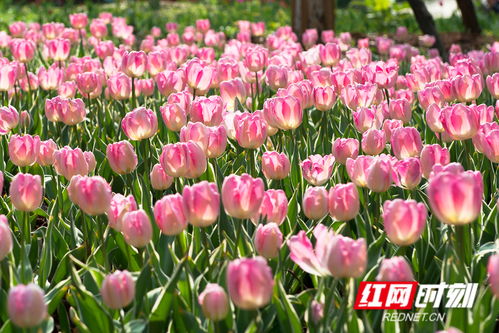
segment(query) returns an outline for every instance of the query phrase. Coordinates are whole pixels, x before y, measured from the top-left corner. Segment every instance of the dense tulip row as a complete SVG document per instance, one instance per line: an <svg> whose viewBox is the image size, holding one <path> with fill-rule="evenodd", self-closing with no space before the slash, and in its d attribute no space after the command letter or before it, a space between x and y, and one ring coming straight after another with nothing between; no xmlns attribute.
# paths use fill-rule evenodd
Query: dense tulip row
<svg viewBox="0 0 499 333"><path fill-rule="evenodd" d="M264 23L237 22L239 31L234 39L210 28L210 20L200 20L181 31L175 23L165 23L166 36L158 26L139 42L125 19L103 12L94 20L81 13L69 15L70 28L62 23L11 23L8 32L0 32L0 89L3 103L0 109L0 302L8 307L0 316L3 327L40 328L49 332L55 325L62 331L103 332L124 331L314 331L392 331L399 324L403 331L450 329L453 325L464 331L493 331L499 295L498 211L499 113L499 42L489 45L487 50L464 52L454 44L447 63L431 47L436 40L431 36L419 36L420 49L406 43L408 31L400 26L393 38L381 37L353 40L349 33L307 30L299 41L289 26L266 34ZM479 298L470 312L458 314L454 309L412 309L424 313L439 311L449 315L429 328L422 323L383 323L378 311L353 311L352 306L359 280L432 283L479 282Z"/></svg>

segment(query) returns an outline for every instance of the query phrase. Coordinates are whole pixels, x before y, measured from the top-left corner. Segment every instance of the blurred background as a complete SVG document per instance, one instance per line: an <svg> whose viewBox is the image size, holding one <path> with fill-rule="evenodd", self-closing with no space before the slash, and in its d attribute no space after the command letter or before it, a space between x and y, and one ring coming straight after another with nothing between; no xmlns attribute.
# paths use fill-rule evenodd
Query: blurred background
<svg viewBox="0 0 499 333"><path fill-rule="evenodd" d="M138 38L147 34L152 26L157 26L164 30L164 24L171 21L179 24L180 28L194 24L195 18L209 18L213 29L223 31L229 36L235 35L237 29L235 22L239 20L264 21L268 30L273 30L280 26L290 25L299 37L306 28L317 28L318 30L333 29L337 32L351 32L354 37L361 37L371 34L394 34L398 26L406 26L416 42L416 34L424 34L437 35L442 47L447 50L453 42L460 44L464 50L478 49L494 40L499 39L499 0L445 0L435 1L411 0L407 1L381 0L257 0L250 1L238 0L171 1L151 0L101 0L97 1L57 0L52 1L44 0L1 0L0 30L6 30L9 22L18 20L44 22L57 21L66 22L69 12L86 11L92 17L96 17L99 11L108 11L127 18L128 24L134 24Z"/></svg>

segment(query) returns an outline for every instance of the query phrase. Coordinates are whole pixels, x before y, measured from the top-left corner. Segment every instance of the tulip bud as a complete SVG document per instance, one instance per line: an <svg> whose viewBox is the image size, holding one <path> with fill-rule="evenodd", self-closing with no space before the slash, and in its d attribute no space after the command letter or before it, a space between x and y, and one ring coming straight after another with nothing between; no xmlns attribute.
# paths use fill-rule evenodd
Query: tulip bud
<svg viewBox="0 0 499 333"><path fill-rule="evenodd" d="M194 226L201 227L205 227L215 223L219 215L220 207L220 195L217 187L215 183L210 183L206 181L202 181L191 186L185 186L182 193L185 214L188 222Z"/></svg>
<svg viewBox="0 0 499 333"><path fill-rule="evenodd" d="M356 240L340 235L334 235L329 241L327 260L327 266L333 277L338 278L349 278L347 277L359 278L365 271L367 264L367 249L365 239L361 238Z"/></svg>
<svg viewBox="0 0 499 333"><path fill-rule="evenodd" d="M362 149L366 154L371 155L378 155L384 150L386 142L385 136L385 132L382 130L370 129L363 133L362 138Z"/></svg>
<svg viewBox="0 0 499 333"><path fill-rule="evenodd" d="M21 328L31 328L40 325L47 316L47 304L45 303L43 290L35 284L31 283L27 285L20 284L11 288L9 291L7 303L7 308L10 320L17 326Z"/></svg>
<svg viewBox="0 0 499 333"><path fill-rule="evenodd" d="M396 199L392 201L385 201L383 208L383 220L385 231L389 239L395 244L401 246L407 246L416 242L420 237L426 224L427 211L424 205L413 200L406 200Z"/></svg>
<svg viewBox="0 0 499 333"><path fill-rule="evenodd" d="M13 243L11 231L9 227L7 218L4 214L0 214L0 263L12 250Z"/></svg>
<svg viewBox="0 0 499 333"><path fill-rule="evenodd" d="M258 254L268 259L276 258L282 245L283 236L277 224L272 222L264 225L259 224L255 233L255 248Z"/></svg>
<svg viewBox="0 0 499 333"><path fill-rule="evenodd" d="M274 282L271 270L264 258L259 257L253 258L244 258L231 261L228 266L227 273L227 283L230 297L236 306L245 310L254 310L262 307L268 304L272 298Z"/></svg>
<svg viewBox="0 0 499 333"><path fill-rule="evenodd" d="M225 178L222 187L222 198L223 206L227 214L235 218L246 219L250 218L258 213L265 193L263 181L259 178L254 178L247 174L244 174L240 176L232 174Z"/></svg>
<svg viewBox="0 0 499 333"><path fill-rule="evenodd" d="M357 158L359 150L359 143L357 139L349 138L339 138L334 141L332 148L332 154L335 158L335 161L341 164L345 164L348 158L355 159Z"/></svg>
<svg viewBox="0 0 499 333"><path fill-rule="evenodd" d="M156 223L163 234L168 235L177 235L187 228L187 215L184 206L183 197L179 193L175 194L167 195L154 204L154 216Z"/></svg>
<svg viewBox="0 0 499 333"><path fill-rule="evenodd" d="M30 126L31 122L31 118L28 112L26 111L22 111L20 114L20 120L19 122L20 126L26 129Z"/></svg>
<svg viewBox="0 0 499 333"><path fill-rule="evenodd" d="M172 131L177 132L184 126L185 126L187 122L187 118L185 110L177 103L171 104L166 104L160 107L160 111L162 115L162 118L167 128Z"/></svg>
<svg viewBox="0 0 499 333"><path fill-rule="evenodd" d="M392 183L393 179L393 172L392 167L390 162L382 159L376 158L372 163L366 170L367 178L367 186L371 191L380 193L380 192L386 192Z"/></svg>
<svg viewBox="0 0 499 333"><path fill-rule="evenodd" d="M358 191L356 187L352 182L347 184L338 184L330 189L328 196L328 202L329 212L331 216L334 220L341 221L348 221L355 218L359 212L360 206L359 196Z"/></svg>
<svg viewBox="0 0 499 333"><path fill-rule="evenodd" d="M12 106L4 106L0 107L0 135L4 135L8 133L18 125L19 121L19 114L17 110ZM0 86L1 84L1 75L0 77ZM1 70L0 68L0 72L1 74Z"/></svg>
<svg viewBox="0 0 499 333"><path fill-rule="evenodd" d="M394 155L399 159L404 159L408 157L419 157L422 147L422 142L420 134L415 127L401 127L393 131L391 139L392 149Z"/></svg>
<svg viewBox="0 0 499 333"><path fill-rule="evenodd" d="M131 274L127 270L121 271L118 270L113 273L106 276L102 284L101 291L102 298L105 305L110 308L116 310L126 307L133 302L135 295L135 283Z"/></svg>
<svg viewBox="0 0 499 333"><path fill-rule="evenodd" d="M160 163L166 173L172 177L198 178L206 171L207 165L206 156L202 148L197 144L191 141L187 142L181 142L164 146L160 159Z"/></svg>
<svg viewBox="0 0 499 333"><path fill-rule="evenodd" d="M461 225L471 223L477 218L481 211L483 194L483 182L481 173L472 171L460 172L442 171L430 177L427 189L429 202L432 211L441 222L454 225Z"/></svg>
<svg viewBox="0 0 499 333"><path fill-rule="evenodd" d="M40 142L39 151L37 157L37 163L41 166L48 166L53 164L54 162L54 158L55 152L58 148L56 143L51 139L48 140Z"/></svg>
<svg viewBox="0 0 499 333"><path fill-rule="evenodd" d="M268 151L262 154L262 171L264 175L267 179L277 179L277 180L286 178L289 174L290 170L290 162L287 156L283 153L279 153L275 151Z"/></svg>
<svg viewBox="0 0 499 333"><path fill-rule="evenodd" d="M395 163L394 168L398 176L398 180L403 187L411 190L418 186L421 180L422 176L422 172L420 160L416 158L407 158Z"/></svg>
<svg viewBox="0 0 499 333"><path fill-rule="evenodd" d="M499 254L495 254L490 256L488 261L487 270L488 274L488 278L491 290L493 294L496 298L499 298Z"/></svg>
<svg viewBox="0 0 499 333"><path fill-rule="evenodd" d="M127 213L123 216L122 223L122 232L127 243L128 244L137 248L144 247L152 240L152 231L153 233L152 225L149 218L147 214L144 210L139 209Z"/></svg>
<svg viewBox="0 0 499 333"><path fill-rule="evenodd" d="M311 305L311 316L312 320L316 325L323 319L324 315L324 304L319 302L315 300L312 300Z"/></svg>
<svg viewBox="0 0 499 333"><path fill-rule="evenodd" d="M222 287L217 284L209 283L204 290L199 296L198 301L206 318L214 321L218 321L224 319L227 315L230 309L227 295L225 291Z"/></svg>
<svg viewBox="0 0 499 333"><path fill-rule="evenodd" d="M74 204L78 205L83 212L89 215L96 215L105 214L109 209L112 198L112 194L110 185L106 181L105 179L99 176L92 176L92 177L76 175L71 180L67 190L70 199Z"/></svg>
<svg viewBox="0 0 499 333"><path fill-rule="evenodd" d="M287 214L288 205L288 201L285 192L282 190L278 190L268 189L264 194L262 202L260 206L259 212L252 216L252 222L256 224L260 221L273 222L279 225L283 222Z"/></svg>
<svg viewBox="0 0 499 333"><path fill-rule="evenodd" d="M70 19L70 23L74 29L83 29L88 23L88 18L86 13L77 13L73 14L68 15Z"/></svg>
<svg viewBox="0 0 499 333"><path fill-rule="evenodd" d="M138 161L137 156L132 145L128 141L124 140L116 143L108 144L106 151L106 156L108 160L110 166L113 171L119 174L128 174L132 172L137 167Z"/></svg>
<svg viewBox="0 0 499 333"><path fill-rule="evenodd" d="M309 187L305 192L304 197L303 195L302 209L306 217L313 220L318 220L324 217L328 212L328 194L327 190L323 187Z"/></svg>
<svg viewBox="0 0 499 333"><path fill-rule="evenodd" d="M121 194L115 194L112 199L109 206L107 213L109 225L112 228L118 231L122 231L123 219L124 215L129 212L137 210L137 204L132 194L126 197Z"/></svg>
<svg viewBox="0 0 499 333"><path fill-rule="evenodd" d="M26 212L30 212L35 210L40 207L43 195L43 190L41 178L39 175L35 175L19 173L12 179L9 192L12 205L18 210Z"/></svg>
<svg viewBox="0 0 499 333"><path fill-rule="evenodd" d="M39 150L40 142L40 138L37 136L26 135L22 136L15 134L10 139L8 146L9 155L11 162L15 165L22 167L31 165L35 163Z"/></svg>
<svg viewBox="0 0 499 333"><path fill-rule="evenodd" d="M130 140L138 141L149 138L155 135L158 129L158 123L156 114L151 110L144 107L139 107L130 112L126 114L122 121L122 128L124 132Z"/></svg>
<svg viewBox="0 0 499 333"><path fill-rule="evenodd" d="M166 173L160 164L155 164L150 174L150 180L152 188L156 190L165 190L169 188L172 184L174 179L170 176L166 174Z"/></svg>
<svg viewBox="0 0 499 333"><path fill-rule="evenodd" d="M263 145L267 137L268 127L266 122L260 112L250 113L245 112L239 115L235 115L233 120L236 135L236 139L239 145L244 148L251 149L256 149Z"/></svg>
<svg viewBox="0 0 499 333"><path fill-rule="evenodd" d="M380 267L379 272L376 278L377 281L395 282L410 281L414 281L414 277L410 266L406 260L402 257L393 257L389 259L387 258L382 260Z"/></svg>

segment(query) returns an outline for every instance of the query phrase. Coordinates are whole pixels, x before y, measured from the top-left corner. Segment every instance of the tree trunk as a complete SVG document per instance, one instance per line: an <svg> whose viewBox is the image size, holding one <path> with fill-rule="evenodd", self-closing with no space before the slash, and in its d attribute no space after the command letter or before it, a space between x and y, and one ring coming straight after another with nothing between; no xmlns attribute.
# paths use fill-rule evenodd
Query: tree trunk
<svg viewBox="0 0 499 333"><path fill-rule="evenodd" d="M472 0L456 0L461 13L463 24L465 26L466 30L474 34L481 34L481 29L478 22L474 5Z"/></svg>
<svg viewBox="0 0 499 333"><path fill-rule="evenodd" d="M334 29L335 23L335 18L336 0L293 0L291 5L292 13L292 26L293 30L300 39L302 34L306 29L315 28L318 30L319 36L323 30L330 30Z"/></svg>
<svg viewBox="0 0 499 333"><path fill-rule="evenodd" d="M447 53L444 47L436 28L435 23L432 16L429 12L423 0L408 0L409 3L414 13L417 22L422 32L426 34L434 36L436 40L435 47L440 51L440 55L443 59L447 59Z"/></svg>

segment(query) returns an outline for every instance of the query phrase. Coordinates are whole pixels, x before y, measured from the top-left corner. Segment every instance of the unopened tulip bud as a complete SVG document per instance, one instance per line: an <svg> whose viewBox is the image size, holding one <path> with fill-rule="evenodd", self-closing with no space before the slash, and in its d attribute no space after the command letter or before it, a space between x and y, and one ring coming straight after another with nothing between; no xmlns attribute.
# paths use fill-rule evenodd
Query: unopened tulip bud
<svg viewBox="0 0 499 333"><path fill-rule="evenodd" d="M115 172L119 174L128 174L132 172L137 167L138 161L137 156L132 145L126 140L115 143L109 144L106 150L106 156L109 162L111 169Z"/></svg>
<svg viewBox="0 0 499 333"><path fill-rule="evenodd" d="M206 318L214 321L218 321L224 319L227 315L229 311L229 304L228 297L225 291L222 287L217 284L209 283L204 290L198 297L198 301Z"/></svg>
<svg viewBox="0 0 499 333"><path fill-rule="evenodd" d="M9 192L12 205L18 210L26 212L30 212L35 210L40 207L43 195L43 190L41 178L39 175L35 175L19 173L12 179Z"/></svg>
<svg viewBox="0 0 499 333"><path fill-rule="evenodd" d="M54 156L55 152L58 148L56 143L51 139L48 140L40 142L39 151L37 157L37 163L41 166L48 166L53 164L54 162Z"/></svg>
<svg viewBox="0 0 499 333"><path fill-rule="evenodd" d="M334 220L341 221L348 221L355 218L359 212L360 206L359 196L357 188L352 182L347 184L339 184L330 189L328 196L328 202L329 212L331 216Z"/></svg>
<svg viewBox="0 0 499 333"><path fill-rule="evenodd" d="M166 190L172 185L174 178L166 174L166 173L160 164L155 164L150 174L150 179L152 188L156 190Z"/></svg>
<svg viewBox="0 0 499 333"><path fill-rule="evenodd" d="M276 223L269 223L264 225L259 224L255 233L255 239L254 241L256 250L258 254L268 259L276 258L282 245L283 240L283 236Z"/></svg>
<svg viewBox="0 0 499 333"><path fill-rule="evenodd" d="M309 187L306 191L303 197L302 208L305 216L310 219L314 220L318 220L324 217L328 212L328 191L323 187Z"/></svg>
<svg viewBox="0 0 499 333"><path fill-rule="evenodd" d="M76 175L72 177L68 189L68 194L71 201L80 207L83 212L89 215L99 215L104 214L108 211L112 198L112 193L110 185L106 181L105 179L99 176L92 176L92 177Z"/></svg>
<svg viewBox="0 0 499 333"><path fill-rule="evenodd" d="M367 186L371 191L380 193L388 190L391 185L394 178L392 166L389 161L377 158L373 162L366 171L367 177Z"/></svg>
<svg viewBox="0 0 499 333"><path fill-rule="evenodd" d="M264 258L259 257L253 258L244 258L231 261L228 266L227 273L227 283L230 297L236 306L245 310L254 310L262 307L268 304L272 298L274 282L271 269Z"/></svg>
<svg viewBox="0 0 499 333"><path fill-rule="evenodd" d="M420 134L416 128L412 127L401 127L393 131L391 139L392 149L394 155L399 159L404 159L408 157L419 157L420 153L422 149L422 142Z"/></svg>
<svg viewBox="0 0 499 333"><path fill-rule="evenodd" d="M384 150L386 142L385 136L385 132L382 130L370 129L363 133L362 138L362 149L365 154L372 155L378 155Z"/></svg>
<svg viewBox="0 0 499 333"><path fill-rule="evenodd" d="M385 231L390 241L399 246L407 246L416 242L420 237L426 224L427 211L424 205L413 200L406 200L396 199L392 201L385 201L383 208L383 222Z"/></svg>
<svg viewBox="0 0 499 333"><path fill-rule="evenodd" d="M101 287L101 294L105 305L110 308L116 310L123 308L131 304L135 296L135 283L131 274L127 270L121 271L118 270L113 273L106 276Z"/></svg>
<svg viewBox="0 0 499 333"><path fill-rule="evenodd" d="M166 235L177 235L187 228L188 223L183 201L183 197L179 193L175 194L167 195L154 204L154 215L155 221L162 233Z"/></svg>
<svg viewBox="0 0 499 333"><path fill-rule="evenodd" d="M186 142L182 142L164 145L160 159L160 163L166 173L172 177L198 178L206 171L207 165L206 155L201 147L193 141Z"/></svg>
<svg viewBox="0 0 499 333"><path fill-rule="evenodd" d="M0 263L12 250L13 243L12 240L12 236L6 216L2 214L0 214Z"/></svg>
<svg viewBox="0 0 499 333"><path fill-rule="evenodd" d="M214 223L218 217L220 209L220 195L217 187L215 183L210 183L206 181L202 181L191 186L185 186L182 193L185 214L188 221L191 224L198 227L205 227Z"/></svg>
<svg viewBox="0 0 499 333"><path fill-rule="evenodd" d="M27 285L20 284L11 288L9 291L7 302L7 308L10 320L17 326L21 328L31 328L40 325L47 316L47 304L45 303L43 290L35 284L31 283Z"/></svg>
<svg viewBox="0 0 499 333"><path fill-rule="evenodd" d="M153 231L151 222L147 214L144 210L139 209L126 213L123 218L122 223L122 232L124 236L126 242L130 245L138 248L146 246L152 239L152 233Z"/></svg>
<svg viewBox="0 0 499 333"><path fill-rule="evenodd" d="M87 175L89 172L88 164L85 157L83 151L79 148L72 149L72 148L66 146L54 152L54 167L57 173L58 174L64 176L67 180L71 180L74 175Z"/></svg>
<svg viewBox="0 0 499 333"><path fill-rule="evenodd" d="M414 278L412 270L408 262L402 257L393 257L391 258L386 258L381 262L379 272L376 278L377 281L395 282L408 281L414 281Z"/></svg>

